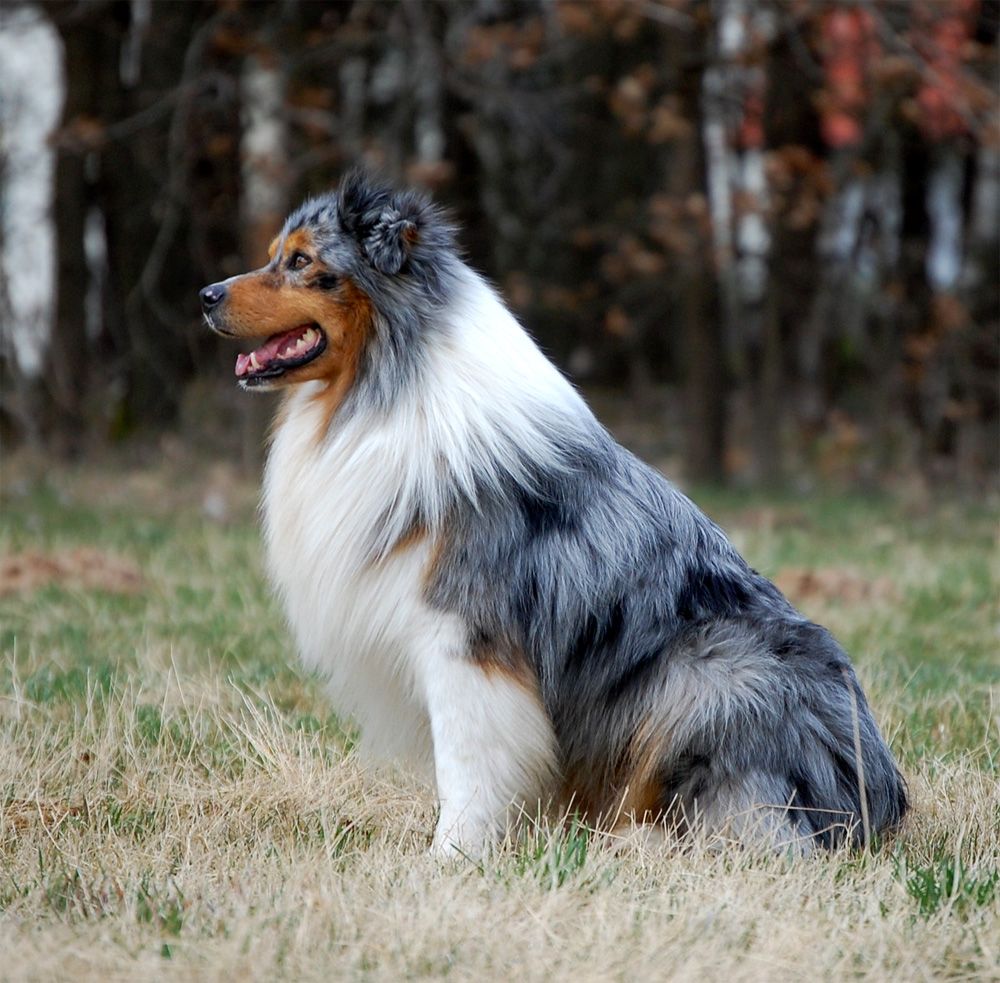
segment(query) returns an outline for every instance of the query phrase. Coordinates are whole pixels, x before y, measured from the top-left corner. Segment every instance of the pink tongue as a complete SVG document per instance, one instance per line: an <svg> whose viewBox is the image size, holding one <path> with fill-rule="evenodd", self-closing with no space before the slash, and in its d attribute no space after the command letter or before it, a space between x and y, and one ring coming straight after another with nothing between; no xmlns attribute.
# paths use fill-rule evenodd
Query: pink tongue
<svg viewBox="0 0 1000 983"><path fill-rule="evenodd" d="M293 343L307 330L309 326L302 326L287 332L272 336L259 348L252 353L256 355L257 369L263 369L277 357L281 348L289 342ZM241 377L253 371L250 360L250 354L239 353L237 357L235 371L236 377Z"/></svg>

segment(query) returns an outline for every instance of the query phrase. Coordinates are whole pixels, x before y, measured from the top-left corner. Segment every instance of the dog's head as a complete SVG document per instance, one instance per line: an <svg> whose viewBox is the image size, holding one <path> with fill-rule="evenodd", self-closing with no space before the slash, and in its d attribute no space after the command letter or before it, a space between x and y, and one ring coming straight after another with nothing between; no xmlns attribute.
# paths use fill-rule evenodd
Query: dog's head
<svg viewBox="0 0 1000 983"><path fill-rule="evenodd" d="M392 331L394 321L407 322L406 312L424 309L442 301L444 276L452 251L452 230L426 198L412 192L399 192L353 171L342 182L338 191L307 202L290 215L269 248L269 262L261 268L208 286L199 292L205 320L211 329L228 338L265 340L251 352L236 359L236 376L244 389L269 389L315 379L333 381L357 374L366 350L377 331Z"/></svg>

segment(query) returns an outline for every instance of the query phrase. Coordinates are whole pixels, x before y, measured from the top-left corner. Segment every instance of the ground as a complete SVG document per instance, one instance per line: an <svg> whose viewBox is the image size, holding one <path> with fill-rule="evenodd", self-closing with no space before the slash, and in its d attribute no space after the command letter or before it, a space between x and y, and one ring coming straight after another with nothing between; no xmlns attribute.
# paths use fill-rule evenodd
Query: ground
<svg viewBox="0 0 1000 983"><path fill-rule="evenodd" d="M252 484L225 467L190 467L162 455L146 465L53 469L15 462L5 466L0 556L0 979L370 979L581 980L1000 979L1000 626L996 502L910 501L830 493L795 499L694 493L757 568L776 579L811 617L829 626L847 647L910 784L914 811L900 834L867 853L823 855L794 862L691 844L682 851L631 840L609 845L572 826L538 831L482 863L442 864L426 856L435 813L430 792L401 774L372 772L356 760L349 723L334 718L318 682L301 671L262 577Z"/></svg>

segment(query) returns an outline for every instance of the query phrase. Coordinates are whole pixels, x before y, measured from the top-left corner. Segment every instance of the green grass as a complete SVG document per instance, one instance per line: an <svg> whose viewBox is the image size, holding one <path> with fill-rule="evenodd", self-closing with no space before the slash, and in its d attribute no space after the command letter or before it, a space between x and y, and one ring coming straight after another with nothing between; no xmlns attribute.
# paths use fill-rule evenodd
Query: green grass
<svg viewBox="0 0 1000 983"><path fill-rule="evenodd" d="M934 915L944 906L952 906L958 915L963 915L969 909L991 906L997 897L997 887L1000 882L1000 872L996 869L985 871L969 871L964 868L961 859L949 858L938 858L933 864L903 870L907 892L915 899L920 914L925 918Z"/></svg>
<svg viewBox="0 0 1000 983"><path fill-rule="evenodd" d="M695 496L727 530L754 566L771 577L788 568L848 569L860 581L892 585L861 600L818 595L800 599L806 613L830 627L851 652L875 710L911 783L916 810L903 833L874 853L791 864L692 852L663 856L639 846L608 852L578 827L537 832L483 863L441 869L424 856L434 816L428 792L399 775L379 776L355 761L351 728L334 716L318 682L300 669L262 573L258 531L247 507L229 524L210 523L190 501L173 506L156 495L101 494L69 472L5 496L0 527L0 555L90 546L123 557L142 570L142 588L126 594L54 584L0 598L0 945L12 953L0 977L130 976L175 971L181 977L256 976L397 978L450 975L460 978L641 978L668 964L679 978L794 978L806 958L818 976L986 978L1000 949L1000 734L1000 628L997 511L990 503L948 504L908 511L889 498L831 497L767 500L716 493Z"/></svg>

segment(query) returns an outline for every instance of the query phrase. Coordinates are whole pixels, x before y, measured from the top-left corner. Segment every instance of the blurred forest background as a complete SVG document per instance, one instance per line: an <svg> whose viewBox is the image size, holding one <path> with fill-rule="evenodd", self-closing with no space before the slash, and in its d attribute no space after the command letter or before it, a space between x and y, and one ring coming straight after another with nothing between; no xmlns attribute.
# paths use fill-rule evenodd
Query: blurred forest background
<svg viewBox="0 0 1000 983"><path fill-rule="evenodd" d="M205 450L254 464L270 401L239 394L232 379L234 351L199 326L198 288L259 264L285 212L303 196L328 189L356 161L431 190L459 219L469 260L496 283L531 333L576 382L655 435L691 479L773 483L809 476L873 484L902 477L980 487L997 480L1000 299L1000 141L997 0L552 0L189 2L134 0L8 3L0 10L0 321L0 432L6 449L25 444L68 456L175 432Z"/></svg>

